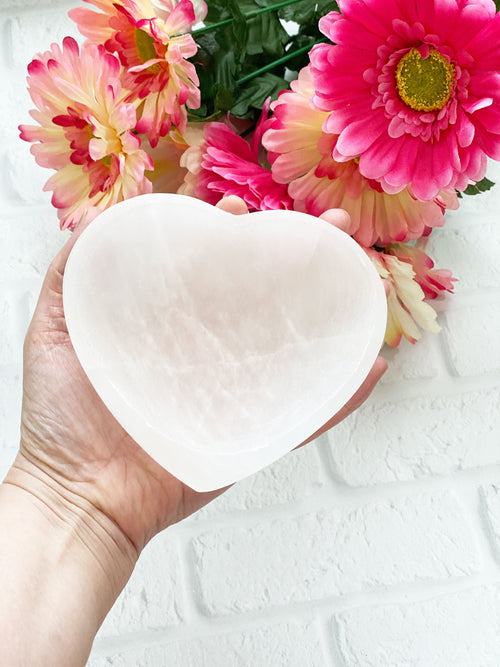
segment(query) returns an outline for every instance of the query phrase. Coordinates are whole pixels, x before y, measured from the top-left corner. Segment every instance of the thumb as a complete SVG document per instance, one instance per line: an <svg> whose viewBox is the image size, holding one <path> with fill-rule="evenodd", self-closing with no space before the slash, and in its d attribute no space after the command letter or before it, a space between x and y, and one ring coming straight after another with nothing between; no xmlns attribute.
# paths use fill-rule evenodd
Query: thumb
<svg viewBox="0 0 500 667"><path fill-rule="evenodd" d="M351 219L349 213L343 209L337 208L333 208L327 210L319 216L322 219L343 231L349 234L351 225Z"/></svg>

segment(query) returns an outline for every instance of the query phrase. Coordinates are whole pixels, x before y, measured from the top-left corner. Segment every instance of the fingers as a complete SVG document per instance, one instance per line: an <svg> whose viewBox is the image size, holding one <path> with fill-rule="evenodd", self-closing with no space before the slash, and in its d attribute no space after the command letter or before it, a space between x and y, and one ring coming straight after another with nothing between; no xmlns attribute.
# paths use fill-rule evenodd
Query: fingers
<svg viewBox="0 0 500 667"><path fill-rule="evenodd" d="M343 231L348 232L351 221L349 213L342 209L337 208L333 209L329 209L319 216L322 219L335 226ZM235 195L231 195L222 198L216 205L217 208L236 215L239 215L248 213L248 208L243 199Z"/></svg>
<svg viewBox="0 0 500 667"><path fill-rule="evenodd" d="M388 367L387 361L383 357L378 356L373 366L365 380L357 391L339 412L326 426L330 428L344 419L358 408L365 402Z"/></svg>
<svg viewBox="0 0 500 667"><path fill-rule="evenodd" d="M386 360L379 356L376 360L368 375L360 387L347 403L343 406L339 412L305 441L299 446L302 446L315 439L342 421L353 412L357 409L365 402L380 379L387 369L388 365Z"/></svg>
<svg viewBox="0 0 500 667"><path fill-rule="evenodd" d="M319 216L322 219L333 225L342 231L349 233L351 222L350 216L348 212L342 209L337 208L335 209L329 209Z"/></svg>
<svg viewBox="0 0 500 667"><path fill-rule="evenodd" d="M240 197L233 195L222 198L215 207L232 214L237 215L247 214L249 212L246 203Z"/></svg>

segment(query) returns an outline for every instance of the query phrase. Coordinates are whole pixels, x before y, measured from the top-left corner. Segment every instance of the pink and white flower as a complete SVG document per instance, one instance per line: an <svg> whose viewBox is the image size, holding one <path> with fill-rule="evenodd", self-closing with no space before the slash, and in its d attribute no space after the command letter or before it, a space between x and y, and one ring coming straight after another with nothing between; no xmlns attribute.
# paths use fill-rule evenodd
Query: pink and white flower
<svg viewBox="0 0 500 667"><path fill-rule="evenodd" d="M425 300L426 295L433 299L444 291L453 291L453 278L448 270L433 270L434 263L422 250L399 244L391 244L383 252L372 249L365 250L372 261L379 274L389 285L388 302L388 317L384 342L393 347L398 346L403 336L413 344L421 337L420 328L435 333L440 331L435 310Z"/></svg>
<svg viewBox="0 0 500 667"><path fill-rule="evenodd" d="M181 165L182 157L188 148L203 143L203 131L204 123L197 122L188 124L185 130L182 134L178 128L171 128L166 136L160 138L158 143L154 148L146 147L146 150L154 162L154 171L148 175L153 185L153 192L176 193L183 184L188 173L187 167Z"/></svg>
<svg viewBox="0 0 500 667"><path fill-rule="evenodd" d="M135 135L136 113L134 106L125 101L129 92L121 88L120 77L121 68L118 59L104 51L103 47L87 46L80 50L75 40L68 37L64 40L62 48L54 44L51 50L37 56L28 67L28 86L31 97L37 108L30 113L37 125L20 125L21 138L32 143L31 151L39 165L57 170L45 185L45 190L53 190L52 204L57 208L62 228L73 229L85 213L93 215L117 202L152 190L151 182L145 177L145 170L154 169L150 158L141 148L140 139Z"/></svg>
<svg viewBox="0 0 500 667"><path fill-rule="evenodd" d="M445 188L461 189L485 176L487 156L500 160L500 17L492 0L339 0L340 12L331 12L320 20L320 29L335 44L321 44L314 47L310 55L315 88L314 105L329 114L324 123L324 131L339 136L331 154L334 159L343 163L358 157L361 175L379 181L386 193L397 193L409 185L417 199L432 200Z"/></svg>
<svg viewBox="0 0 500 667"><path fill-rule="evenodd" d="M389 194L383 191L379 183L365 178L360 172L357 159L339 162L331 158L338 140L338 135L326 133L323 128L330 114L313 107L314 86L310 66L300 72L297 80L291 83L291 90L282 92L272 107L274 112L263 138L263 144L268 149L274 178L278 183L289 184L288 192L294 201L294 208L318 216L330 208L343 208L349 212L351 221L348 231L360 244L366 247L419 238L433 227L444 225L444 212L446 208L458 208L458 201L454 190L442 190L432 201L418 201L407 187L397 194Z"/></svg>
<svg viewBox="0 0 500 667"><path fill-rule="evenodd" d="M215 205L223 196L235 195L241 197L246 203L250 211L274 209L292 209L292 201L287 192L286 186L276 183L270 170L260 164L259 157L262 134L269 107L265 104L262 116L255 130L250 143L240 136L226 124L219 122L207 123L199 142L187 149L181 159L181 165L189 170L184 183L179 190L180 193L197 197Z"/></svg>
<svg viewBox="0 0 500 667"><path fill-rule="evenodd" d="M434 263L430 257L420 248L401 243L394 243L387 246L384 250L384 252L410 264L415 274L415 279L422 289L427 299L434 299L441 295L444 291L453 292L455 279L450 271L446 269L434 269Z"/></svg>
<svg viewBox="0 0 500 667"><path fill-rule="evenodd" d="M147 135L152 146L157 145L159 137L167 135L172 123L183 131L186 127L187 115L186 106L195 110L200 104L199 79L194 65L186 60L197 53L197 47L191 35L185 33L207 14L204 1L177 0L84 0L94 5L101 11L97 12L84 8L74 9L68 12L90 44L103 44L108 52L117 54L124 68L123 85L130 90L129 101L139 100L137 131Z"/></svg>

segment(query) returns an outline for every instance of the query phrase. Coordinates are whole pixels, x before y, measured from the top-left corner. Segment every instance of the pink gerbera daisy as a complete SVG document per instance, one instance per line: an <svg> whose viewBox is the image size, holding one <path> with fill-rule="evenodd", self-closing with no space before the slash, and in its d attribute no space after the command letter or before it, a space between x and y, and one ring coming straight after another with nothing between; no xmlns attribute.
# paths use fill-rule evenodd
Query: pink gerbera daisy
<svg viewBox="0 0 500 667"><path fill-rule="evenodd" d="M292 209L292 201L285 186L274 181L270 170L260 164L259 155L263 128L266 120L269 107L267 103L264 107L260 121L257 125L250 143L237 134L234 130L224 123L218 122L207 123L200 141L186 150L181 159L181 166L188 169L184 185L179 189L180 193L197 197L215 205L223 196L237 195L245 201L250 211L274 209Z"/></svg>
<svg viewBox="0 0 500 667"><path fill-rule="evenodd" d="M45 185L45 190L53 190L52 204L58 208L61 228L73 229L83 215L90 212L94 214L117 202L152 190L151 183L143 173L154 168L151 159L140 147L141 141L134 133L137 112L132 104L125 102L127 91L123 91L119 78L121 68L118 60L101 47L87 46L80 50L75 40L66 37L61 48L54 44L51 50L35 58L28 68L28 83L30 95L37 108L30 112L38 126L20 125L21 138L34 144L31 151L39 165L57 170Z"/></svg>
<svg viewBox="0 0 500 667"><path fill-rule="evenodd" d="M194 65L186 60L197 52L197 47L191 35L185 33L206 14L206 4L200 0L194 3L190 0L92 0L85 0L102 11L98 12L83 8L74 9L69 12L70 17L77 23L80 31L90 43L103 44L108 52L117 54L124 68L123 85L130 90L130 99L139 98L137 131L147 134L152 146L156 145L160 136L165 136L172 124L184 130L187 120L186 106L192 109L198 108L200 104L199 80Z"/></svg>
<svg viewBox="0 0 500 667"><path fill-rule="evenodd" d="M366 178L378 180L387 193L399 192L409 184L418 199L431 200L444 188L464 189L469 183L479 181L485 174L487 156L500 160L500 18L491 0L338 0L341 13L331 12L320 20L320 30L335 43L317 45L312 50L311 59L315 90L314 103L328 114L324 127L325 131L340 136L333 149L333 158L339 162L359 158L359 169Z"/></svg>
<svg viewBox="0 0 500 667"><path fill-rule="evenodd" d="M349 212L351 220L348 232L363 246L368 246L418 238L430 228L444 224L444 208L458 208L458 201L454 190L443 191L434 199L428 202L417 201L407 187L397 194L386 194L376 181L366 179L361 175L356 159L338 163L331 156L339 136L327 133L322 129L329 113L316 109L311 103L314 91L310 67L305 67L299 74L298 80L291 82L291 90L282 92L273 106L274 113L269 128L264 134L263 143L268 150L274 179L280 183L289 183L289 193L294 201L294 208L318 216L330 208L343 208Z"/></svg>

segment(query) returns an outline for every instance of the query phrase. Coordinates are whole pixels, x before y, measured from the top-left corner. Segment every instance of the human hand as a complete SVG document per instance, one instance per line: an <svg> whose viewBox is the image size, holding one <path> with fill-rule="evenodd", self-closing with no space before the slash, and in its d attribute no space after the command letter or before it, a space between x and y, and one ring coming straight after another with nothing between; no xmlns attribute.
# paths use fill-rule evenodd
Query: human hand
<svg viewBox="0 0 500 667"><path fill-rule="evenodd" d="M10 538L0 542L0 617L5 620L0 626L0 642L6 664L18 667L29 664L75 667L85 664L98 629L131 574L142 548L157 532L189 515L224 491L198 493L186 486L151 459L114 419L93 388L78 361L67 330L64 314L62 292L64 272L69 253L84 226L80 226L53 261L47 273L24 346L24 386L20 451L0 490L0 532ZM386 368L386 362L379 358L363 384L350 401L317 432L307 442L339 422L365 400ZM229 198L220 204L227 211L235 214L248 212L239 198ZM332 224L343 226L348 220L344 212L331 210L324 215Z"/></svg>
<svg viewBox="0 0 500 667"><path fill-rule="evenodd" d="M118 527L139 553L150 538L164 528L184 518L220 494L222 490L206 493L195 492L162 468L142 450L113 417L90 384L75 354L65 323L62 296L64 269L71 249L82 230L80 226L53 261L47 274L33 318L26 337L24 351L24 390L20 453L14 465L16 469L37 477L58 490L60 496L85 505L90 511L102 514ZM386 362L379 358L361 387L349 402L306 442L311 440L343 419L365 400L386 368ZM221 207L234 214L247 213L245 204L236 198L229 198L221 203ZM341 228L347 221L346 213L337 210L327 212L324 217Z"/></svg>

